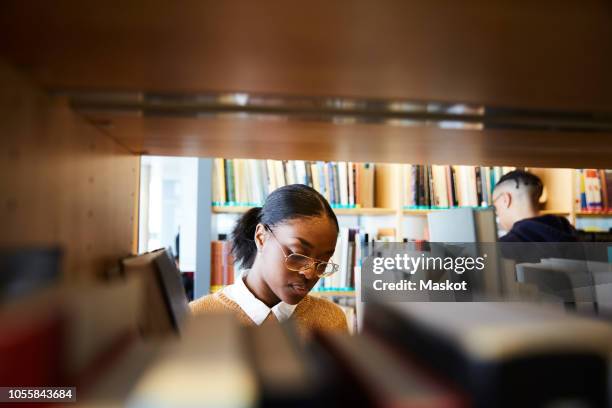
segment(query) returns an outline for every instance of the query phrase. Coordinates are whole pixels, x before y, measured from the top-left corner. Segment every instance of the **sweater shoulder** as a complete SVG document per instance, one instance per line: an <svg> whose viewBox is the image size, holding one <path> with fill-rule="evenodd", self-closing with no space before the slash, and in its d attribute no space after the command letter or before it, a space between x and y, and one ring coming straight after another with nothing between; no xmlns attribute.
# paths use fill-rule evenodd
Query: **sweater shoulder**
<svg viewBox="0 0 612 408"><path fill-rule="evenodd" d="M234 308L232 304L233 302L220 294L218 291L217 293L206 295L199 298L189 303L190 308L192 313L195 314L233 310Z"/></svg>
<svg viewBox="0 0 612 408"><path fill-rule="evenodd" d="M307 295L297 307L295 313L295 317L303 322L312 328L327 330L338 330L348 332L348 327L345 314L342 309L332 302L326 299L313 296Z"/></svg>
<svg viewBox="0 0 612 408"><path fill-rule="evenodd" d="M239 322L245 325L254 325L254 323L250 317L242 310L240 306L220 291L213 294L206 295L189 303L192 315L197 315L209 313L224 313L231 312L236 316Z"/></svg>

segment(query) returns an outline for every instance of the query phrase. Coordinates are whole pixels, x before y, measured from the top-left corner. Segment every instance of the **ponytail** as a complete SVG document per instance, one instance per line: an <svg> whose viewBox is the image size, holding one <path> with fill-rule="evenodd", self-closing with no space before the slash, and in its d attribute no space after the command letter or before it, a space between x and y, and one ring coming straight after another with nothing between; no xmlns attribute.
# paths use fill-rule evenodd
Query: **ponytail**
<svg viewBox="0 0 612 408"><path fill-rule="evenodd" d="M257 248L254 239L256 227L260 221L262 208L260 207L255 207L250 209L239 218L232 232L232 252L235 259L241 266L243 268L250 268L253 264L257 252Z"/></svg>

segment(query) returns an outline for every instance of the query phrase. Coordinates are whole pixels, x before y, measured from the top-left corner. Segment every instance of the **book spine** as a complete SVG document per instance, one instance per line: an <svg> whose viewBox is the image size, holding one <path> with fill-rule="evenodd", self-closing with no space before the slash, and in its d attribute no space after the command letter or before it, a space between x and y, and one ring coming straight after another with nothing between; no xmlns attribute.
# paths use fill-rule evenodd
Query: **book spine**
<svg viewBox="0 0 612 408"><path fill-rule="evenodd" d="M338 185L340 201L340 205L344 207L348 206L348 179L347 162L337 162L338 178Z"/></svg>
<svg viewBox="0 0 612 408"><path fill-rule="evenodd" d="M355 167L356 167L355 178L355 201L357 206L362 207L363 205L362 191L363 173L363 163L357 163Z"/></svg>
<svg viewBox="0 0 612 408"><path fill-rule="evenodd" d="M336 205L341 204L341 196L339 174L338 164L337 162L333 162L333 167L332 165L333 170L334 184L333 182L335 198L335 203Z"/></svg>
<svg viewBox="0 0 612 408"><path fill-rule="evenodd" d="M347 168L348 178L348 203L350 207L354 207L355 205L355 198L354 193L355 189L354 182L354 163L352 162L348 162Z"/></svg>
<svg viewBox="0 0 612 408"><path fill-rule="evenodd" d="M235 191L234 182L233 161L230 159L225 160L226 166L226 182L228 190L227 195L227 201L230 205L235 203Z"/></svg>
<svg viewBox="0 0 612 408"><path fill-rule="evenodd" d="M585 186L585 178L584 169L580 169L579 172L579 182L580 206L581 210L586 210L587 208L587 202Z"/></svg>
<svg viewBox="0 0 612 408"><path fill-rule="evenodd" d="M601 169L599 171L599 180L601 196L601 206L602 210L607 211L609 205L607 187L605 170Z"/></svg>
<svg viewBox="0 0 612 408"><path fill-rule="evenodd" d="M331 167L331 163L318 162L321 163L321 167L323 170L323 180L325 180L325 196L331 205L332 202L331 181L331 173L330 169Z"/></svg>
<svg viewBox="0 0 612 408"><path fill-rule="evenodd" d="M476 199L476 206L482 206L483 204L482 178L480 166L475 166L474 169L475 173L475 177Z"/></svg>
<svg viewBox="0 0 612 408"><path fill-rule="evenodd" d="M314 188L313 178L312 167L312 162L308 161L306 162L305 163L306 185L307 185L312 188Z"/></svg>
<svg viewBox="0 0 612 408"><path fill-rule="evenodd" d="M451 185L452 201L452 206L455 207L459 206L458 192L457 183L457 175L454 166L449 166L450 170Z"/></svg>

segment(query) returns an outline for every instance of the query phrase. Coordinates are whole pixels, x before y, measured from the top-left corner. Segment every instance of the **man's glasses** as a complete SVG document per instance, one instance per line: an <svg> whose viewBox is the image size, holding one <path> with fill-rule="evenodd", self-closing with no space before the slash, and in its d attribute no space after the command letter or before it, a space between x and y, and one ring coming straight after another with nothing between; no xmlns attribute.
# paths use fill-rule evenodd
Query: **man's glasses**
<svg viewBox="0 0 612 408"><path fill-rule="evenodd" d="M263 225L270 233L281 250L285 258L286 267L290 270L297 272L304 272L309 270L314 267L317 276L321 278L330 276L339 270L339 265L334 263L321 261L301 254L293 253L287 255L283 247L277 239L271 229L268 225Z"/></svg>

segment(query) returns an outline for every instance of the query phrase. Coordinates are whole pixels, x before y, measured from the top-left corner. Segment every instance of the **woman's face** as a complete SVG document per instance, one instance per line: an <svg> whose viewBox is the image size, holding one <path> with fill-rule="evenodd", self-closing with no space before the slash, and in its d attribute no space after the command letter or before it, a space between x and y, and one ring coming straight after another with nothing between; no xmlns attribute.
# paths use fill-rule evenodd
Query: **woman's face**
<svg viewBox="0 0 612 408"><path fill-rule="evenodd" d="M281 301L290 304L297 304L313 287L319 279L314 268L301 272L292 271L286 267L284 254L289 255L295 253L307 256L326 263L333 254L336 246L337 232L335 224L327 217L308 217L290 220L270 227L274 235L267 231L262 224L258 225L256 235L257 240L262 243L260 256L263 266L263 278L267 285Z"/></svg>

